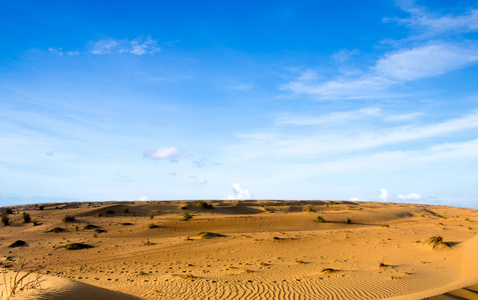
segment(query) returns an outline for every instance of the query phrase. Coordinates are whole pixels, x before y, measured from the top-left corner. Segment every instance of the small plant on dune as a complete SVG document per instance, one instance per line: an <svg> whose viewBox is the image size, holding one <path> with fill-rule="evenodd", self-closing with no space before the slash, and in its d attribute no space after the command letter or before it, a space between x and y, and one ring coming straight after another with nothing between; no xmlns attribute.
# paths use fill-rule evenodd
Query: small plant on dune
<svg viewBox="0 0 478 300"><path fill-rule="evenodd" d="M31 218L29 214L24 212L23 213L23 222L25 223L29 223L31 222Z"/></svg>
<svg viewBox="0 0 478 300"><path fill-rule="evenodd" d="M108 209L106 212L106 214L114 214L115 213L112 209Z"/></svg>
<svg viewBox="0 0 478 300"><path fill-rule="evenodd" d="M207 209L212 209L213 207L213 205L208 203L204 201L199 201L201 202L197 202L195 205L200 208Z"/></svg>
<svg viewBox="0 0 478 300"><path fill-rule="evenodd" d="M379 227L384 227L389 228L389 225L387 224L380 224Z"/></svg>
<svg viewBox="0 0 478 300"><path fill-rule="evenodd" d="M181 221L186 221L193 218L193 215L186 213L182 214L183 219L182 217Z"/></svg>
<svg viewBox="0 0 478 300"><path fill-rule="evenodd" d="M37 208L41 211L43 211L45 206L43 205L41 205Z"/></svg>
<svg viewBox="0 0 478 300"><path fill-rule="evenodd" d="M2 223L5 225L3 226L8 226L10 224L9 217L7 215L3 215L2 218Z"/></svg>
<svg viewBox="0 0 478 300"><path fill-rule="evenodd" d="M75 217L70 215L66 215L63 219L64 222L74 222L76 221Z"/></svg>
<svg viewBox="0 0 478 300"><path fill-rule="evenodd" d="M309 212L315 212L314 206L313 205L309 205L302 211Z"/></svg>
<svg viewBox="0 0 478 300"><path fill-rule="evenodd" d="M147 226L148 228L149 229L153 229L161 227L160 226L153 223L152 223Z"/></svg>
<svg viewBox="0 0 478 300"><path fill-rule="evenodd" d="M12 208L6 208L5 211L6 214L13 214L13 212Z"/></svg>
<svg viewBox="0 0 478 300"><path fill-rule="evenodd" d="M352 223L352 220L348 217L346 217L345 222L345 223L350 224Z"/></svg>
<svg viewBox="0 0 478 300"><path fill-rule="evenodd" d="M25 271L25 269L29 263L25 258L19 256L18 263L19 265L15 271L13 276L7 280L7 272L4 268L1 272L3 275L3 280L4 290L0 292L0 298L4 300L3 296L6 296L6 299L12 298L20 292L26 290L34 289L38 288L41 289L41 275L32 276L32 274L39 270L33 270Z"/></svg>
<svg viewBox="0 0 478 300"><path fill-rule="evenodd" d="M124 210L124 213L128 213L129 212L129 208L124 208L123 212Z"/></svg>
<svg viewBox="0 0 478 300"><path fill-rule="evenodd" d="M317 221L315 222L324 223L326 222L325 218L321 216L317 216L315 220Z"/></svg>
<svg viewBox="0 0 478 300"><path fill-rule="evenodd" d="M431 245L434 250L441 248L449 248L450 246L451 245L443 241L443 237L441 236L435 235L437 236L431 236L430 239L429 237L425 243Z"/></svg>
<svg viewBox="0 0 478 300"><path fill-rule="evenodd" d="M152 220L154 218L154 214L150 214L148 217Z"/></svg>

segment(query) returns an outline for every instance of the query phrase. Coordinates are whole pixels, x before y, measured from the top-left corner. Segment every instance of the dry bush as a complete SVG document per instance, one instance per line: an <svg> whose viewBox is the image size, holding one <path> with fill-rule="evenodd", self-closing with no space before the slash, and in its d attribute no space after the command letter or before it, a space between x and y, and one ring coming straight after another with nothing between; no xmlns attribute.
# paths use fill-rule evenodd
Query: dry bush
<svg viewBox="0 0 478 300"><path fill-rule="evenodd" d="M0 292L0 297L1 299L13 297L22 291L33 289L41 289L41 274L36 274L35 276L31 275L39 270L26 270L26 269L30 262L23 257L19 257L17 261L18 266L14 272L14 276L7 279L7 270L3 269L1 272L3 277L3 283L0 284L4 288Z"/></svg>
<svg viewBox="0 0 478 300"><path fill-rule="evenodd" d="M29 214L25 212L23 212L23 222L25 223L29 223L31 222L31 218L30 214Z"/></svg>
<svg viewBox="0 0 478 300"><path fill-rule="evenodd" d="M431 236L430 239L429 237L425 243L431 245L434 250L435 250L442 248L449 248L450 246L451 245L443 241L443 237L441 236L435 235L437 236Z"/></svg>
<svg viewBox="0 0 478 300"><path fill-rule="evenodd" d="M8 215L3 215L2 218L2 223L5 225L3 226L7 226L11 223L10 222Z"/></svg>
<svg viewBox="0 0 478 300"><path fill-rule="evenodd" d="M75 217L70 215L66 215L63 219L63 222L74 222L76 221Z"/></svg>
<svg viewBox="0 0 478 300"><path fill-rule="evenodd" d="M208 209L212 209L213 207L213 205L208 203L204 201L200 201L195 204L195 205L200 208Z"/></svg>
<svg viewBox="0 0 478 300"><path fill-rule="evenodd" d="M183 219L182 217L181 221L186 221L193 218L193 215L186 213L182 214Z"/></svg>
<svg viewBox="0 0 478 300"><path fill-rule="evenodd" d="M314 206L312 205L308 205L307 207L302 210L305 212L315 212Z"/></svg>

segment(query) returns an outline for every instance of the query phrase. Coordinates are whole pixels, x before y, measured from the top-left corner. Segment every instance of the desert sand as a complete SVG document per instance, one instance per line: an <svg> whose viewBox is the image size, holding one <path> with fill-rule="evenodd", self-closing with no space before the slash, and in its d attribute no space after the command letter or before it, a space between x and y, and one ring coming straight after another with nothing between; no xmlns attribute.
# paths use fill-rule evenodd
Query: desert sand
<svg viewBox="0 0 478 300"><path fill-rule="evenodd" d="M433 299L478 299L478 236L478 210L430 205L337 201L248 201L170 201L79 203L60 203L13 206L13 214L5 214L5 207L1 208L2 215L8 215L9 226L0 225L0 292L5 300L10 292L11 283L21 264L26 264L19 275L33 272L28 276L34 284L28 289L18 290L13 299L310 299ZM72 250L78 242L91 248ZM31 216L31 222L24 223L23 212ZM439 237L433 245L428 239L434 236ZM193 218L183 221L183 214L189 214ZM317 222L318 215L326 222Z"/></svg>

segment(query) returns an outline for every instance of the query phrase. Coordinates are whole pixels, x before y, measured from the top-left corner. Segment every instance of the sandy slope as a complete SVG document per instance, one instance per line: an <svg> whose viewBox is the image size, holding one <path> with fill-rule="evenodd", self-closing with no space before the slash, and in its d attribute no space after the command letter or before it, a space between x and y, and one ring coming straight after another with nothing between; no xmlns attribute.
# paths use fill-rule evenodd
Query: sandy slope
<svg viewBox="0 0 478 300"><path fill-rule="evenodd" d="M470 209L436 206L356 202L306 201L207 201L215 207L211 209L199 208L191 201L167 201L163 202L119 202L48 204L42 212L35 205L16 207L17 214L9 215L13 225L0 228L0 252L3 266L13 271L21 256L31 260L29 267L49 276L42 286L42 291L34 290L19 293L27 299L76 299L72 295L90 299L121 299L118 295L105 295L114 291L149 299L379 299L387 298L406 299L421 299L432 296L449 297L473 293L473 285L478 283L478 259L475 254L478 249L478 238L474 238L478 227L478 211ZM424 242L432 235L440 235L452 246L435 250ZM75 242L87 243L95 248L73 251L58 247ZM22 211L28 212L39 225L22 224ZM28 243L27 247L7 248L11 243L19 239ZM210 232L222 235L204 239L194 235L200 232ZM192 214L193 218L187 221L180 221L182 212ZM61 221L67 215L75 216L76 222L66 223ZM54 233L45 231L56 227L65 228L64 232ZM313 221L318 215L323 216L328 222L320 223ZM84 228L88 224L97 226L102 232ZM347 217L353 221L350 225L344 221ZM157 228L147 228L152 223Z"/></svg>

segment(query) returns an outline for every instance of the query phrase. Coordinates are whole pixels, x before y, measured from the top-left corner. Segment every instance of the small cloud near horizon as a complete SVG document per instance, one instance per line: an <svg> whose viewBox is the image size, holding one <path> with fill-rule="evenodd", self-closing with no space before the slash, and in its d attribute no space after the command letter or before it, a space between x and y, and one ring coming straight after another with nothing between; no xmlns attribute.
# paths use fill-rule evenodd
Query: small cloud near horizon
<svg viewBox="0 0 478 300"><path fill-rule="evenodd" d="M229 195L225 198L228 200L250 200L251 198L251 196L248 190L246 189L242 189L239 184L240 183L234 183L232 187L234 193L233 195Z"/></svg>
<svg viewBox="0 0 478 300"><path fill-rule="evenodd" d="M400 194L396 195L389 193L388 189L382 188L381 187L379 198L384 202L391 202L410 201L423 199L423 198L420 194L412 192L413 193L405 194Z"/></svg>

